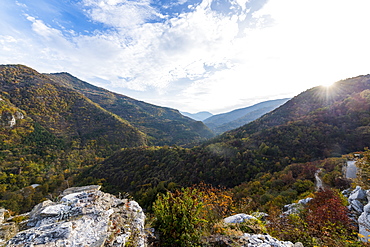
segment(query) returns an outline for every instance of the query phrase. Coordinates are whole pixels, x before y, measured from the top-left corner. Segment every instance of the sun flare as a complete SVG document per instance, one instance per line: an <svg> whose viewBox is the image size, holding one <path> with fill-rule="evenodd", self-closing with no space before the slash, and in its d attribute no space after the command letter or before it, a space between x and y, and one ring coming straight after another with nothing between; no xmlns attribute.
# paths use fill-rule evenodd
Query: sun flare
<svg viewBox="0 0 370 247"><path fill-rule="evenodd" d="M330 87L335 83L331 81L326 81L328 82L323 82L321 85L321 86L326 87Z"/></svg>

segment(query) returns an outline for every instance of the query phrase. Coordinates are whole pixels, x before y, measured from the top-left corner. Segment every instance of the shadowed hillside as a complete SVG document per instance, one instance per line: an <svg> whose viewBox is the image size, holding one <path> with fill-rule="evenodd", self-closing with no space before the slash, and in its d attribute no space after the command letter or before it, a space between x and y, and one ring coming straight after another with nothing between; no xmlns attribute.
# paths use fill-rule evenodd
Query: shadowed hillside
<svg viewBox="0 0 370 247"><path fill-rule="evenodd" d="M92 85L76 78L67 73L58 73L56 74L47 74L47 76L57 83L81 93L105 109L129 121L134 126L151 137L150 140L154 145L182 145L192 143L197 143L206 139L214 136L212 132L202 123L191 119L180 114L178 110L157 106L133 99L123 95L115 93L109 91Z"/></svg>

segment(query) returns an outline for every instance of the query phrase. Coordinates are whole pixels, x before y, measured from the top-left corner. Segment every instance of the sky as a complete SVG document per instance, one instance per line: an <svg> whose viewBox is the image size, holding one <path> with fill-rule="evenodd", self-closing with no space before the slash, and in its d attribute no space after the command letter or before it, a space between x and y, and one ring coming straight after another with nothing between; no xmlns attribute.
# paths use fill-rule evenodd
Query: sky
<svg viewBox="0 0 370 247"><path fill-rule="evenodd" d="M44 73L67 72L94 85L146 102L193 113L207 111L216 114L251 105L268 100L292 97L312 87L332 83L344 79L370 73L370 14L370 0L160 0L0 0L0 64L23 64Z"/></svg>

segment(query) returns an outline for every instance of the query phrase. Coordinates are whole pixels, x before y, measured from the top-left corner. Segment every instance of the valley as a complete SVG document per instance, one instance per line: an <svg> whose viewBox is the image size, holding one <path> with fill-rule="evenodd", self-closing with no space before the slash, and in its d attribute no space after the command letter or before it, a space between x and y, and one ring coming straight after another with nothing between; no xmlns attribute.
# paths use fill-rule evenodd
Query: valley
<svg viewBox="0 0 370 247"><path fill-rule="evenodd" d="M99 185L102 191L134 198L149 215L164 213L157 208L172 197L184 204L195 201L208 205L207 211L197 211L204 224L197 234L208 236L222 233L227 236L231 231L228 227L220 226L219 220L235 213L265 212L269 214L274 225L268 226L264 231L283 240L302 242L307 246L338 244L343 247L349 241L355 246L362 246L355 235L356 230L347 221L340 191L359 185L364 189L368 189L369 152L367 148L370 142L370 76L366 75L339 81L330 87L314 87L303 92L291 99L264 102L264 106L257 109L253 106L249 112L259 113L251 121L231 129L220 129L224 123L244 118L248 113L244 112L236 115L213 116L200 122L184 116L177 110L150 104L94 86L67 73L43 74L23 65L1 65L0 70L0 205L14 214L30 211L34 205L47 199L56 200L62 191L72 186ZM310 197L314 203L308 205L311 215L305 211L286 222L279 221L279 216L284 206ZM359 153L359 169L346 177L342 169L355 157L354 152ZM325 202L338 209L339 215L320 221ZM315 178L319 169L324 191L315 188ZM219 122L216 128L206 124L213 118ZM278 224L286 224L286 232L278 231ZM305 226L305 231L299 235L294 229ZM309 224L310 220L320 222L321 228ZM260 231L247 228L254 234ZM321 234L329 231L330 237ZM344 238L339 235L345 231ZM336 227L328 228L331 223Z"/></svg>

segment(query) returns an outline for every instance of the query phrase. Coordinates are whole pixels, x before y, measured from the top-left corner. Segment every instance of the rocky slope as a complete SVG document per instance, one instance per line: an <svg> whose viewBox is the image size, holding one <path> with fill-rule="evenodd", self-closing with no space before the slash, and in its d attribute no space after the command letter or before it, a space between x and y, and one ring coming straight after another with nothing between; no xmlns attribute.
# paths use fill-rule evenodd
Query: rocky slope
<svg viewBox="0 0 370 247"><path fill-rule="evenodd" d="M29 247L33 246L46 247L63 247L67 246L74 247L133 246L157 246L153 232L149 233L144 229L145 215L137 202L118 198L110 194L100 191L100 186L96 185L67 188L60 196L58 202L47 200L35 206L31 212L9 218L8 210L0 209L0 246L15 247ZM214 235L207 238L207 246L249 246L303 247L301 243L294 244L288 241L280 241L267 234L251 234L245 233L239 236ZM239 214L225 219L226 224L235 224L235 218L240 219Z"/></svg>

